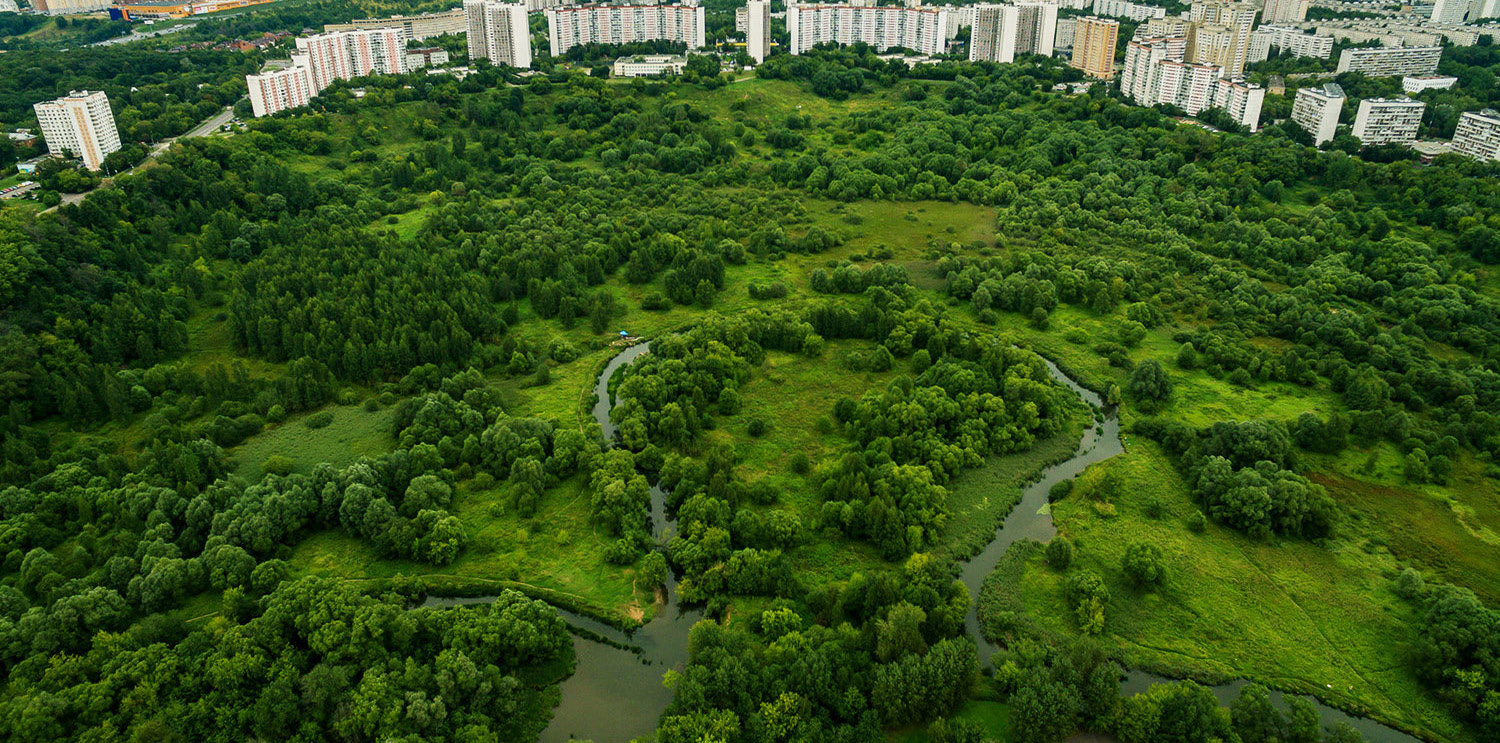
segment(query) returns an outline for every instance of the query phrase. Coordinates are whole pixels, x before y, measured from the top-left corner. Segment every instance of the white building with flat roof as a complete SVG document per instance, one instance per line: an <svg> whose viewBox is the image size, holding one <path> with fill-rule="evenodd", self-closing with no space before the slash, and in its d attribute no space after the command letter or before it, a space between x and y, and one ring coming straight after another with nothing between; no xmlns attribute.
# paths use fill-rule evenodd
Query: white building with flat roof
<svg viewBox="0 0 1500 743"><path fill-rule="evenodd" d="M545 10L549 32L549 48L552 56L560 57L573 47L590 44L618 44L659 40L683 43L691 50L705 47L704 9L695 2L667 5L588 5L550 8Z"/></svg>
<svg viewBox="0 0 1500 743"><path fill-rule="evenodd" d="M771 39L770 28L771 13L769 0L748 0L745 7L746 13L746 53L758 64L763 62L769 54Z"/></svg>
<svg viewBox="0 0 1500 743"><path fill-rule="evenodd" d="M466 14L464 8L456 8L452 10L414 15L400 15L377 19L356 19L342 24L324 24L324 32L387 29L400 29L405 31L409 38L419 40L446 34L460 34L466 31Z"/></svg>
<svg viewBox="0 0 1500 743"><path fill-rule="evenodd" d="M1302 88L1297 90L1291 115L1292 121L1311 135L1316 146L1335 138L1343 105L1346 97L1340 85L1329 83L1321 86Z"/></svg>
<svg viewBox="0 0 1500 743"><path fill-rule="evenodd" d="M969 44L969 57L970 61L1013 62L1017 54L1035 54L1051 56L1055 43L1057 20L1057 6L1049 3L1023 2L1012 5L974 5L974 21Z"/></svg>
<svg viewBox="0 0 1500 743"><path fill-rule="evenodd" d="M1276 50L1285 55L1300 57L1330 58L1335 41L1332 37L1305 33L1296 27L1269 25L1262 25L1251 33L1247 62L1258 62L1268 60L1270 51Z"/></svg>
<svg viewBox="0 0 1500 743"><path fill-rule="evenodd" d="M1372 146L1388 144L1409 144L1416 141L1426 103L1409 99L1366 99L1360 102L1352 134L1365 146Z"/></svg>
<svg viewBox="0 0 1500 743"><path fill-rule="evenodd" d="M100 170L106 155L121 149L121 142L107 96L103 91L71 91L68 95L51 101L35 103L33 107L49 152L57 155L70 154L81 159L88 170Z"/></svg>
<svg viewBox="0 0 1500 743"><path fill-rule="evenodd" d="M492 0L465 0L463 7L466 15L469 59L489 59L492 64L524 69L531 67L533 57L526 5L522 3L505 3Z"/></svg>
<svg viewBox="0 0 1500 743"><path fill-rule="evenodd" d="M1461 115L1451 143L1452 151L1477 159L1487 161L1500 160L1500 113L1493 109L1486 109L1478 112L1473 111L1465 112Z"/></svg>
<svg viewBox="0 0 1500 743"><path fill-rule="evenodd" d="M1452 76L1432 75L1420 75L1418 76L1407 76L1402 78L1402 85L1404 92L1411 96L1426 90L1437 89L1450 89L1457 83L1458 79Z"/></svg>
<svg viewBox="0 0 1500 743"><path fill-rule="evenodd" d="M1092 11L1095 15L1122 18L1137 22L1144 21L1154 18L1164 18L1166 14L1166 8L1158 6L1134 3L1127 0L1093 0Z"/></svg>
<svg viewBox="0 0 1500 743"><path fill-rule="evenodd" d="M862 42L880 51L896 48L909 49L924 55L940 55L945 49L948 10L942 6L932 8L841 4L805 4L790 0L787 5L786 21L790 39L790 54L801 54L821 43L829 42L846 45Z"/></svg>
<svg viewBox="0 0 1500 743"><path fill-rule="evenodd" d="M261 117L307 105L316 93L312 85L310 70L303 55L294 55L294 65L283 69L267 71L246 77L248 92L254 117ZM299 64L297 57L303 57Z"/></svg>
<svg viewBox="0 0 1500 743"><path fill-rule="evenodd" d="M682 74L686 66L686 57L671 55L644 55L632 57L623 57L614 61L611 72L614 77L645 77L665 74L678 75Z"/></svg>
<svg viewBox="0 0 1500 743"><path fill-rule="evenodd" d="M1261 22L1269 24L1282 23L1299 23L1305 20L1308 10L1309 0L1264 0L1261 12Z"/></svg>
<svg viewBox="0 0 1500 743"><path fill-rule="evenodd" d="M408 37L403 29L395 28L321 33L297 38L296 45L299 52L305 55L315 93L324 90L337 80L346 80L373 74L403 74L407 71L405 50Z"/></svg>
<svg viewBox="0 0 1500 743"><path fill-rule="evenodd" d="M1436 72L1442 53L1442 46L1416 47L1349 48L1341 51L1336 73L1359 72L1371 77L1405 76L1412 75L1429 75Z"/></svg>
<svg viewBox="0 0 1500 743"><path fill-rule="evenodd" d="M1238 124L1246 128L1249 133L1258 132L1260 115L1266 91L1262 86L1244 81L1219 78L1215 84L1212 106L1223 111Z"/></svg>

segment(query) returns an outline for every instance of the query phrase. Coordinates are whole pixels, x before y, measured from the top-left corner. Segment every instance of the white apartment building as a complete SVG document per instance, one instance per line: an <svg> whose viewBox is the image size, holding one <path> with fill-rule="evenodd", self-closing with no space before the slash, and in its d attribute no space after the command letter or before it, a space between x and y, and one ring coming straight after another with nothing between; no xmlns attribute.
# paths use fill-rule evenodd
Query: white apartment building
<svg viewBox="0 0 1500 743"><path fill-rule="evenodd" d="M1442 46L1422 47L1351 48L1343 50L1340 55L1337 68L1337 73L1359 72L1372 77L1427 75L1436 72L1442 53Z"/></svg>
<svg viewBox="0 0 1500 743"><path fill-rule="evenodd" d="M448 64L450 60L449 52L441 47L425 47L406 50L406 69L415 70L427 67L443 66Z"/></svg>
<svg viewBox="0 0 1500 743"><path fill-rule="evenodd" d="M1055 28L1054 45L1054 50L1067 49L1071 49L1076 34L1077 26L1077 20L1073 18L1064 18L1058 20Z"/></svg>
<svg viewBox="0 0 1500 743"><path fill-rule="evenodd" d="M947 13L947 19L945 25L945 38L950 41L956 38L962 28L974 26L975 6L943 6Z"/></svg>
<svg viewBox="0 0 1500 743"><path fill-rule="evenodd" d="M1490 161L1500 160L1500 113L1491 108L1476 112L1472 111L1463 113L1460 118L1451 143L1452 151L1481 160Z"/></svg>
<svg viewBox="0 0 1500 743"><path fill-rule="evenodd" d="M1057 6L1049 3L1023 2L1012 5L979 5L974 8L975 18L969 45L969 57L970 61L1014 62L1016 54L1036 54L1050 56L1055 44L1057 20Z"/></svg>
<svg viewBox="0 0 1500 743"><path fill-rule="evenodd" d="M322 91L338 80L347 80L371 74L402 74L406 72L406 32L398 28L377 29L317 34L296 39L296 47L306 58L314 94Z"/></svg>
<svg viewBox="0 0 1500 743"><path fill-rule="evenodd" d="M523 3L505 3L492 0L465 0L463 7L467 23L468 54L470 59L489 59L492 64L524 69L532 65L532 51L530 33L527 17L527 6Z"/></svg>
<svg viewBox="0 0 1500 743"><path fill-rule="evenodd" d="M1335 138L1341 113L1346 97L1341 87L1333 82L1321 86L1302 88L1297 91L1294 101L1291 118L1296 124L1311 135L1316 146Z"/></svg>
<svg viewBox="0 0 1500 743"><path fill-rule="evenodd" d="M1270 51L1274 49L1289 56L1327 58L1331 55L1335 40L1331 37L1303 33L1299 28L1285 26L1263 25L1252 31L1247 56L1247 62L1258 62L1268 60Z"/></svg>
<svg viewBox="0 0 1500 743"><path fill-rule="evenodd" d="M310 70L304 55L294 55L292 67L268 71L246 77L254 117L262 117L282 111L307 105L316 93L312 85Z"/></svg>
<svg viewBox="0 0 1500 743"><path fill-rule="evenodd" d="M1300 23L1306 19L1309 4L1309 0L1264 0L1260 19L1264 23Z"/></svg>
<svg viewBox="0 0 1500 743"><path fill-rule="evenodd" d="M32 4L34 9L38 12L50 15L77 14L106 10L113 4L112 0L33 0Z"/></svg>
<svg viewBox="0 0 1500 743"><path fill-rule="evenodd" d="M746 53L758 64L763 62L768 55L771 41L770 30L770 0L747 0L746 7Z"/></svg>
<svg viewBox="0 0 1500 743"><path fill-rule="evenodd" d="M1222 110L1237 123L1246 128L1250 134L1258 131L1260 114L1266 92L1260 85L1248 83L1242 80L1233 80L1221 78L1216 81L1213 102L1213 107Z"/></svg>
<svg viewBox="0 0 1500 743"><path fill-rule="evenodd" d="M573 47L592 43L613 44L660 40L684 43L690 50L705 47L704 9L694 2L669 5L592 5L550 8L544 11L548 22L550 54L555 57L561 56Z"/></svg>
<svg viewBox="0 0 1500 743"><path fill-rule="evenodd" d="M642 56L619 58L612 64L612 75L618 77L645 77L664 74L681 75L686 67L686 57L670 55L646 55Z"/></svg>
<svg viewBox="0 0 1500 743"><path fill-rule="evenodd" d="M68 95L51 101L35 103L33 107L49 152L58 155L68 154L81 158L85 167L90 170L100 170L106 155L121 149L121 142L107 96L101 91L71 91Z"/></svg>
<svg viewBox="0 0 1500 743"><path fill-rule="evenodd" d="M1352 134L1365 146L1372 146L1388 144L1409 144L1416 141L1426 103L1407 99L1366 99L1360 102Z"/></svg>
<svg viewBox="0 0 1500 743"><path fill-rule="evenodd" d="M1259 10L1254 4L1219 0L1205 0L1192 3L1189 15L1187 61L1222 67L1227 76L1236 77L1242 74L1247 60L1251 33Z"/></svg>
<svg viewBox="0 0 1500 743"><path fill-rule="evenodd" d="M1095 15L1123 18L1138 22L1156 18L1164 18L1167 10L1163 7L1144 4L1139 4L1125 0L1093 0L1092 11Z"/></svg>
<svg viewBox="0 0 1500 743"><path fill-rule="evenodd" d="M342 24L324 24L324 32L387 29L403 29L410 39L420 40L446 34L460 34L466 31L466 14L463 8L457 8L449 11L411 15L401 15L380 19L358 19Z"/></svg>
<svg viewBox="0 0 1500 743"><path fill-rule="evenodd" d="M788 0L786 20L790 41L790 54L800 54L821 43L833 42L842 45L862 42L880 51L895 48L906 48L924 55L935 55L944 52L948 9L942 8L808 4Z"/></svg>
<svg viewBox="0 0 1500 743"><path fill-rule="evenodd" d="M1432 75L1422 75L1420 76L1407 76L1402 78L1402 85L1404 92L1411 96L1426 90L1437 89L1450 89L1457 83L1458 79L1452 76Z"/></svg>
<svg viewBox="0 0 1500 743"><path fill-rule="evenodd" d="M1471 14L1473 3L1469 0L1436 0L1430 20L1434 23L1459 25L1463 23ZM1475 15L1471 17L1479 17Z"/></svg>
<svg viewBox="0 0 1500 743"><path fill-rule="evenodd" d="M1133 37L1137 39L1148 38L1187 37L1188 33L1188 21L1179 17L1168 17L1170 18L1151 19L1137 26Z"/></svg>

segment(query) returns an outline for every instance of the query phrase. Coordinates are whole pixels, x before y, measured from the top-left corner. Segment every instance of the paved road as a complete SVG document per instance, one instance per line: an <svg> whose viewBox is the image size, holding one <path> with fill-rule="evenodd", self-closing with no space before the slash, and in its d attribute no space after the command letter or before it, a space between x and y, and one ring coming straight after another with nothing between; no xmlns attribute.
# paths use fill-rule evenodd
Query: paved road
<svg viewBox="0 0 1500 743"><path fill-rule="evenodd" d="M204 136L216 132L233 118L233 107L229 106L179 137L174 137L163 140L152 147L145 161L132 168L115 175L121 175L149 162L167 149L171 144L177 140ZM62 194L62 200L59 205L75 204L83 200L91 192L84 192L75 194ZM112 177L101 180L101 186L110 181Z"/></svg>

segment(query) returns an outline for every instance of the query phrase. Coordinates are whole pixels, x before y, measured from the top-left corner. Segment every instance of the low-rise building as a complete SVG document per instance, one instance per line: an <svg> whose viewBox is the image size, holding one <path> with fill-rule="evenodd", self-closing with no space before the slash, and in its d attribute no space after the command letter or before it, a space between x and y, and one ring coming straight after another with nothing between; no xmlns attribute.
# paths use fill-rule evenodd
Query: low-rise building
<svg viewBox="0 0 1500 743"><path fill-rule="evenodd" d="M424 47L420 48L410 48L406 50L406 66L408 70L414 70L425 67L440 66L448 64L450 57L449 52L441 47Z"/></svg>
<svg viewBox="0 0 1500 743"><path fill-rule="evenodd" d="M1352 134L1365 146L1374 146L1388 144L1409 144L1416 141L1426 103L1409 99L1366 99L1360 102Z"/></svg>
<svg viewBox="0 0 1500 743"><path fill-rule="evenodd" d="M665 74L680 75L686 68L686 57L670 55L644 55L640 56L619 58L613 64L611 72L614 77L645 77Z"/></svg>
<svg viewBox="0 0 1500 743"><path fill-rule="evenodd" d="M1452 150L1457 153L1481 160L1488 161L1500 160L1500 113L1493 109L1486 109L1478 112L1470 111L1462 114L1457 125L1451 144Z"/></svg>
<svg viewBox="0 0 1500 743"><path fill-rule="evenodd" d="M448 11L410 15L401 15L378 19L358 19L345 23L324 25L324 32L384 29L399 29L405 32L408 38L418 40L446 34L462 34L466 32L468 25L465 8L461 7Z"/></svg>
<svg viewBox="0 0 1500 743"><path fill-rule="evenodd" d="M1437 75L1421 75L1417 76L1405 76L1402 80L1403 91L1409 95L1414 95L1423 91L1433 89L1448 89L1457 83L1457 77Z"/></svg>

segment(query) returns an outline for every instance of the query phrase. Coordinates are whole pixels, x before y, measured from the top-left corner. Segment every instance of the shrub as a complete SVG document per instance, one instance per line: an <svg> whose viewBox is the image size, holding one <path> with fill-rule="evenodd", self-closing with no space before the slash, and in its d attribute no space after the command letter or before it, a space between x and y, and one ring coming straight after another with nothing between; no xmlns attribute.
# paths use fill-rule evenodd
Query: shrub
<svg viewBox="0 0 1500 743"><path fill-rule="evenodd" d="M805 453L798 452L791 457L790 464L791 470L795 473L801 475L807 474L810 470L810 461Z"/></svg>
<svg viewBox="0 0 1500 743"><path fill-rule="evenodd" d="M1101 576L1095 571L1086 569L1073 572L1065 584L1066 600L1075 613L1081 631L1085 634L1099 634L1103 631L1105 620L1105 607L1109 598L1108 590Z"/></svg>
<svg viewBox="0 0 1500 743"><path fill-rule="evenodd" d="M1187 523L1188 528L1195 533L1202 533L1206 528L1207 523L1206 518L1202 511L1194 511L1192 515L1188 518Z"/></svg>
<svg viewBox="0 0 1500 743"><path fill-rule="evenodd" d="M769 431L769 425L763 418L752 418L748 424L748 433L753 437L760 437Z"/></svg>
<svg viewBox="0 0 1500 743"><path fill-rule="evenodd" d="M279 404L275 404L270 407L266 414L267 420L272 423L281 423L287 418L287 412L283 406Z"/></svg>
<svg viewBox="0 0 1500 743"><path fill-rule="evenodd" d="M279 454L275 454L266 458L262 466L263 471L268 474L284 476L291 474L294 468L294 461L288 457Z"/></svg>
<svg viewBox="0 0 1500 743"><path fill-rule="evenodd" d="M1074 544L1064 536L1057 535L1046 545L1045 556L1048 565L1057 570L1064 571L1070 566L1074 555Z"/></svg>
<svg viewBox="0 0 1500 743"><path fill-rule="evenodd" d="M1071 478L1060 481L1054 484L1049 490L1048 496L1049 502L1056 502L1064 499L1073 492L1075 480Z"/></svg>
<svg viewBox="0 0 1500 743"><path fill-rule="evenodd" d="M324 428L331 424L333 420L333 414L328 411L323 411L310 416L306 420L305 425L310 429L316 430Z"/></svg>
<svg viewBox="0 0 1500 743"><path fill-rule="evenodd" d="M1144 510L1148 517L1155 519L1161 519L1166 513L1166 504L1158 497L1154 495L1150 495L1146 499L1144 506Z"/></svg>
<svg viewBox="0 0 1500 743"><path fill-rule="evenodd" d="M380 402L376 398L372 397L366 399L363 404L363 407L366 412L378 412L381 408Z"/></svg>
<svg viewBox="0 0 1500 743"><path fill-rule="evenodd" d="M1150 542L1136 542L1128 547L1122 561L1122 567L1126 576L1133 583L1139 586L1150 586L1159 585L1165 581L1166 573L1165 556L1160 547Z"/></svg>

